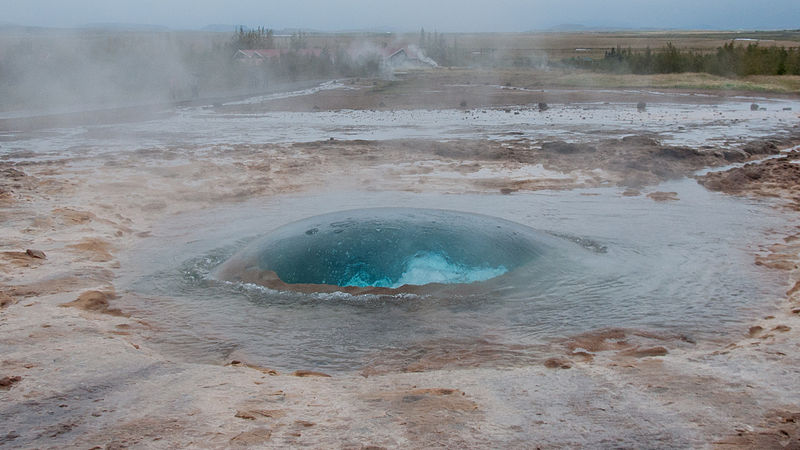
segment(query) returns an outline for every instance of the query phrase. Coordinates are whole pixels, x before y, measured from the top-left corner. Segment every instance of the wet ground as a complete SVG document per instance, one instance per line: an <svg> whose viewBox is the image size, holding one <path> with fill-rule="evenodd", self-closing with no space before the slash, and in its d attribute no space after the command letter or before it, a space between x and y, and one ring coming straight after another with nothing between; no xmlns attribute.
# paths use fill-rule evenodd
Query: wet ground
<svg viewBox="0 0 800 450"><path fill-rule="evenodd" d="M797 441L798 301L795 154L705 176L703 188L691 177L700 169L759 160L796 145L798 99L619 91L528 92L494 84L443 86L426 95L429 109L410 109L396 91L390 98L370 82L343 82L318 89L222 104L165 110L150 121L4 133L0 145L2 248L0 343L0 444L18 447L79 446L205 447L310 445L356 448L368 446L625 446L794 445ZM533 291L526 280L469 298L367 298L280 293L218 283L210 275L217 265L258 236L291 221L326 212L376 206L428 207L489 214L547 232L570 249L545 290ZM449 103L470 93L465 109ZM643 98L649 103L642 113L631 100ZM333 109L348 98L355 99L349 109ZM546 112L535 104L548 93Z"/></svg>

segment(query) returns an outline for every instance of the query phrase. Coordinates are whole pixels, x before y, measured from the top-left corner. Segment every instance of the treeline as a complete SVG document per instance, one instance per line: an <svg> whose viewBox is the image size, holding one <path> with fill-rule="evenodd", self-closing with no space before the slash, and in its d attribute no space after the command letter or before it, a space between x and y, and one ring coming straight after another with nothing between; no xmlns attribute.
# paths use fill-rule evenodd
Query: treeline
<svg viewBox="0 0 800 450"><path fill-rule="evenodd" d="M654 51L649 48L643 51L636 51L619 47L608 50L602 59L598 60L575 58L564 60L567 65L596 71L620 73L649 74L679 73L686 72L701 72L724 76L777 75L800 75L800 48L766 47L753 43L746 45L736 45L730 41L713 52L699 52L691 50L682 50L670 43L661 49Z"/></svg>
<svg viewBox="0 0 800 450"><path fill-rule="evenodd" d="M251 30L240 28L233 36L229 45L232 56L239 50L274 50L274 54L265 55L264 53L254 56L255 60L250 61L243 59L236 61L231 60L231 66L250 88L266 88L271 82L294 81L306 79L321 79L333 77L365 77L378 75L382 68L382 58L376 53L367 53L356 57L351 53L337 47L332 49L326 44L321 48L308 48L308 35L301 31L293 32L287 41L277 42L273 30L261 27Z"/></svg>
<svg viewBox="0 0 800 450"><path fill-rule="evenodd" d="M247 49L270 49L274 48L275 43L273 30L261 27L251 30L245 30L241 25L231 40L231 46L234 50Z"/></svg>

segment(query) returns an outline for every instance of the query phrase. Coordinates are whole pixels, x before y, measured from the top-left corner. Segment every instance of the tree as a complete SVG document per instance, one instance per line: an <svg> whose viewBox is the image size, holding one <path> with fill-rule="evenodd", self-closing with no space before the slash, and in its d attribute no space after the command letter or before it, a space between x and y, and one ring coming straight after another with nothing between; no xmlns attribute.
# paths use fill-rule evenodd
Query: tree
<svg viewBox="0 0 800 450"><path fill-rule="evenodd" d="M232 41L232 45L235 50L250 49L269 49L274 48L274 41L273 30L260 27L254 30L245 30L241 26L234 36Z"/></svg>

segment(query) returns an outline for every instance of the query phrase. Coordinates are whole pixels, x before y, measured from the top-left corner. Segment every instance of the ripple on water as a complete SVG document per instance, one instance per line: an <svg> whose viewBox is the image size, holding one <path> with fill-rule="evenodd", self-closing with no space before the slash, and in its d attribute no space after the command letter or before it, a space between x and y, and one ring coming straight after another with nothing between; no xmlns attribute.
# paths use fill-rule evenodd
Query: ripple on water
<svg viewBox="0 0 800 450"><path fill-rule="evenodd" d="M533 348L563 337L603 327L626 327L678 332L699 338L712 338L743 325L782 293L778 276L753 265L752 250L768 229L783 226L780 216L765 203L732 198L706 191L690 179L656 187L678 193L679 202L658 203L644 196L624 197L615 189L594 189L589 197L584 191L531 193L509 196L388 193L354 193L271 198L268 203L236 205L179 217L156 232L148 247L130 253L128 287L147 300L135 305L137 313L163 329L153 337L175 355L208 362L233 358L280 369L313 368L326 371L353 371L370 363L380 352L427 353L439 343L486 348L518 346ZM256 237L306 217L356 208L362 205L440 208L497 216L541 231L551 250L539 261L481 282L419 292L355 295L340 292L306 293L217 280L213 274L228 258L257 241ZM173 250L170 258L163 258L167 242Z"/></svg>

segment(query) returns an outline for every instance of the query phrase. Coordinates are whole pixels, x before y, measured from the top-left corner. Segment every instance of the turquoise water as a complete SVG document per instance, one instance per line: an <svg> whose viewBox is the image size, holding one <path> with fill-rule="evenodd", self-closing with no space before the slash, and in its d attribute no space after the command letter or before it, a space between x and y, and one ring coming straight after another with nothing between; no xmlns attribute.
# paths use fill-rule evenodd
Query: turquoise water
<svg viewBox="0 0 800 450"><path fill-rule="evenodd" d="M268 281L264 284L264 272L273 273L288 284L399 288L405 285L450 284L468 284L489 280L542 257L560 240L516 223L491 217L454 211L412 208L375 208L338 212L309 218L286 225L269 233L232 258L217 271L220 280L242 281L273 286Z"/></svg>

